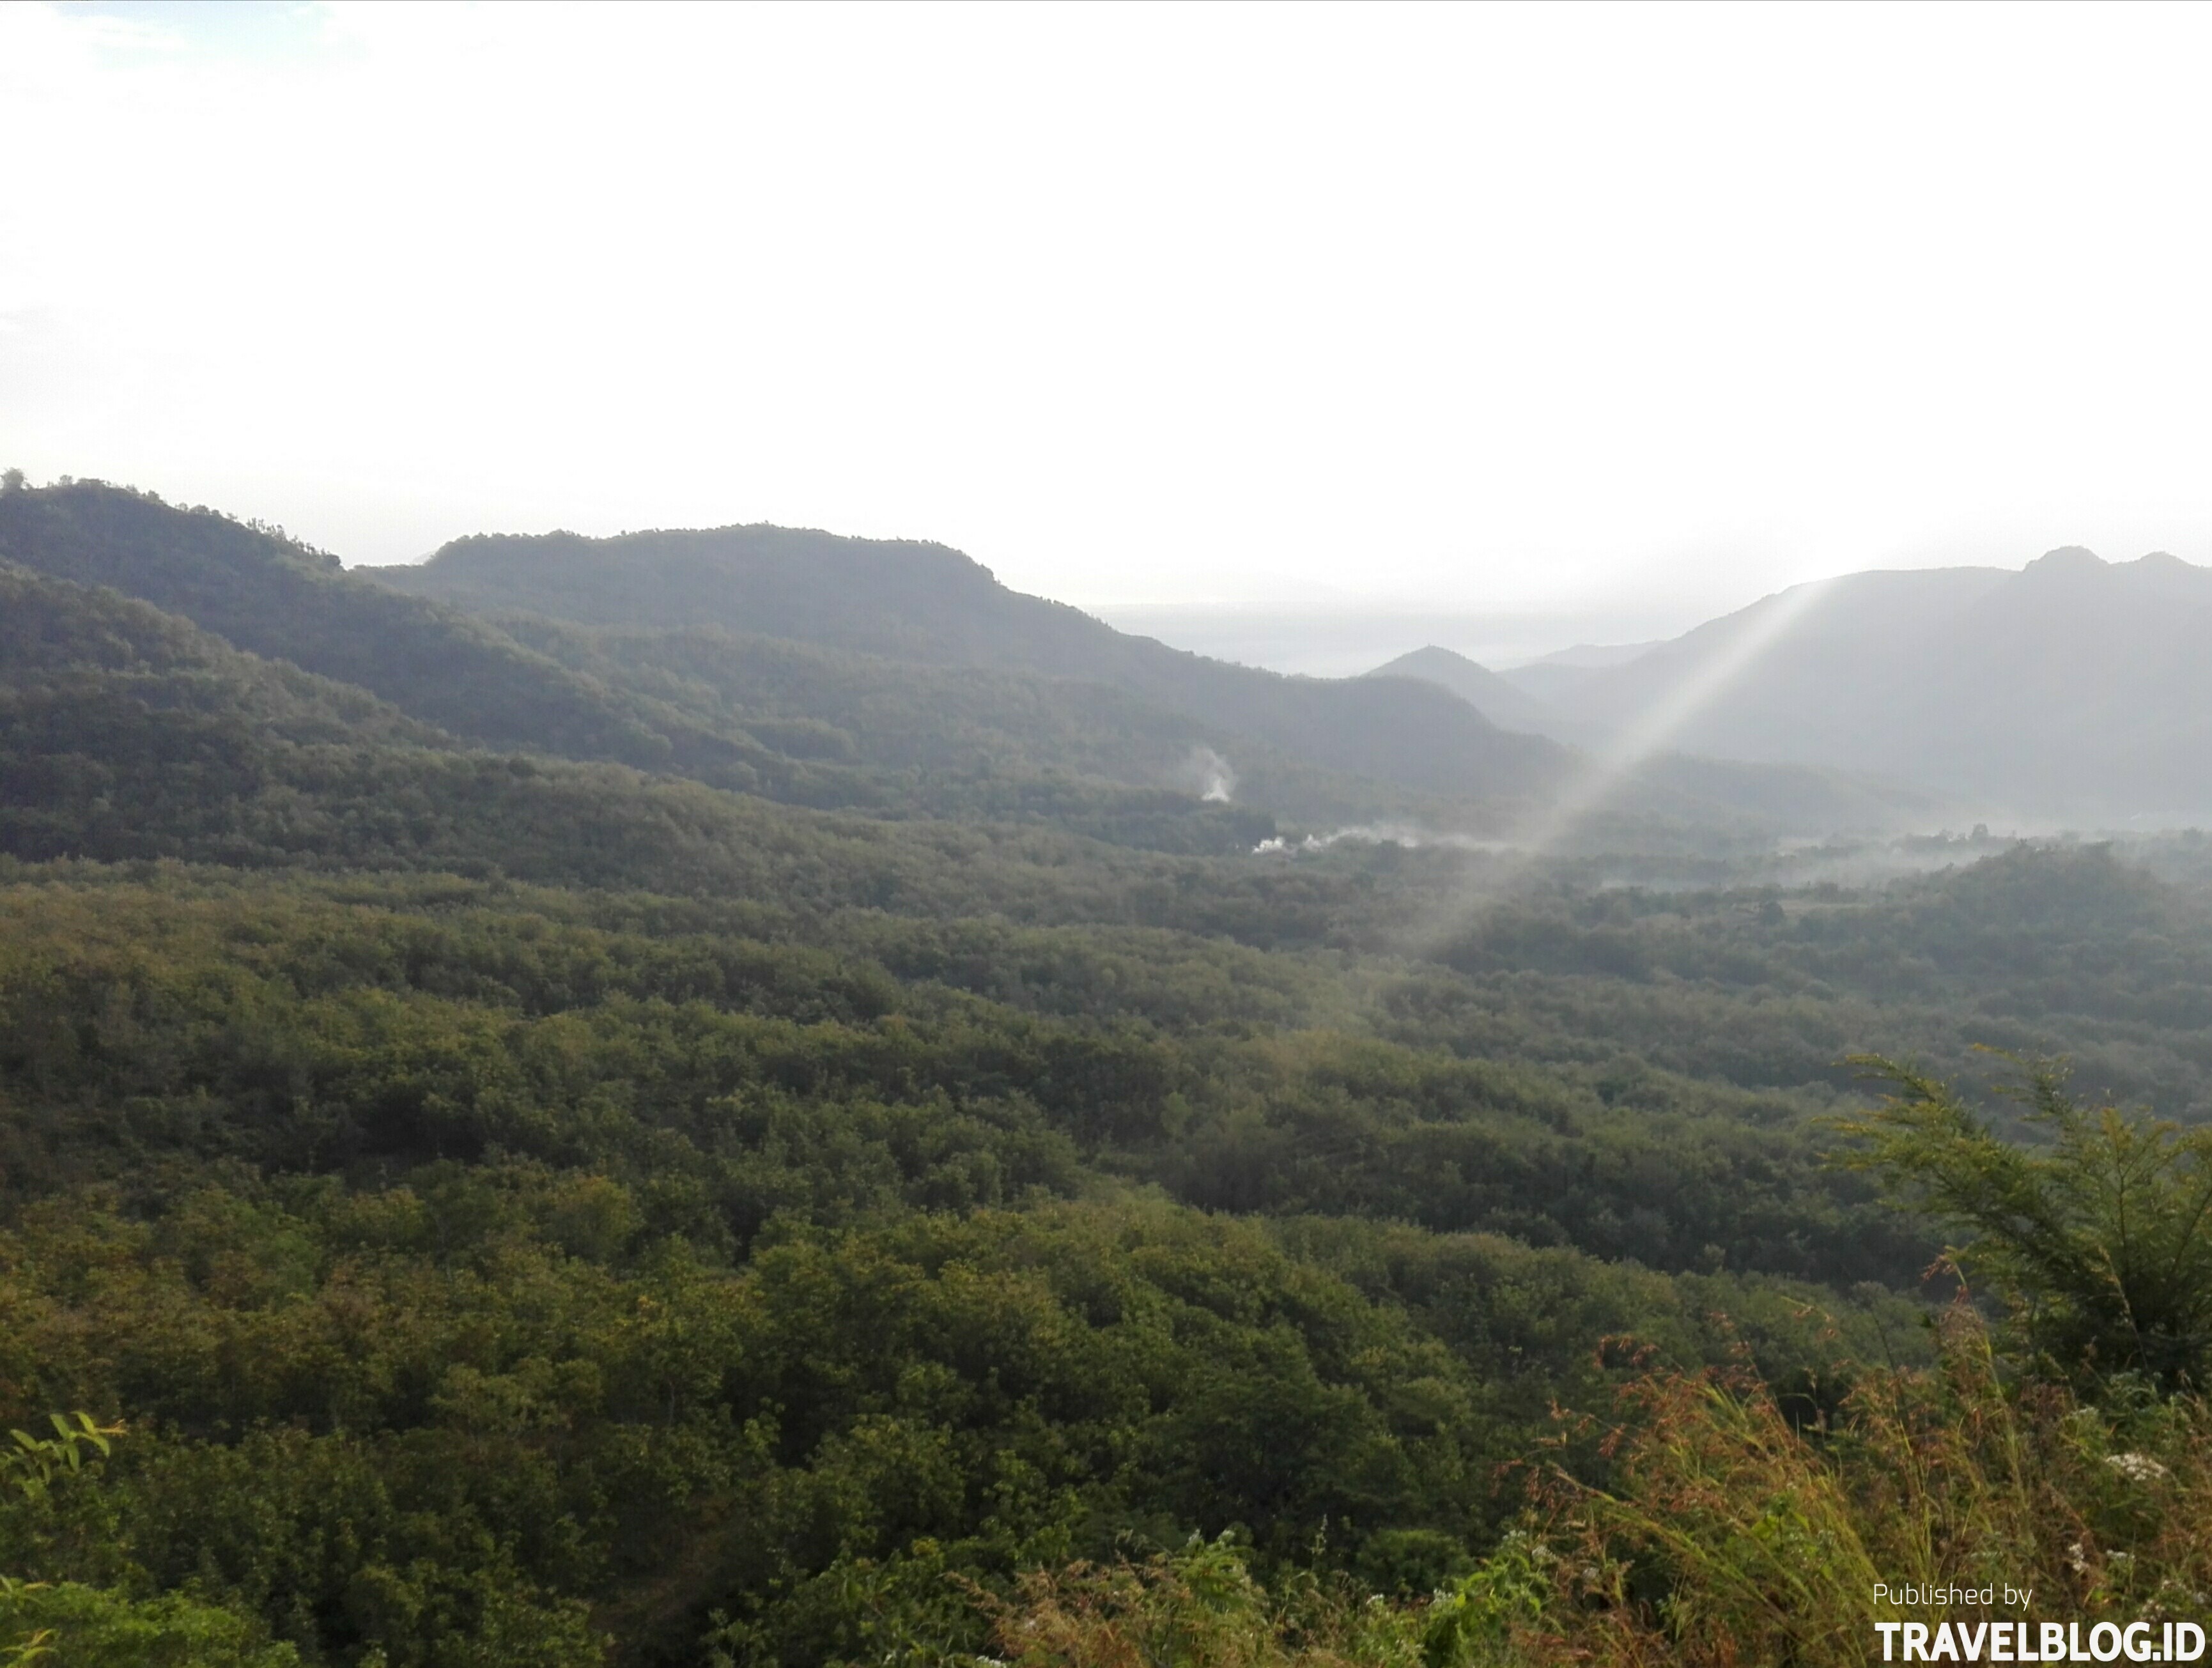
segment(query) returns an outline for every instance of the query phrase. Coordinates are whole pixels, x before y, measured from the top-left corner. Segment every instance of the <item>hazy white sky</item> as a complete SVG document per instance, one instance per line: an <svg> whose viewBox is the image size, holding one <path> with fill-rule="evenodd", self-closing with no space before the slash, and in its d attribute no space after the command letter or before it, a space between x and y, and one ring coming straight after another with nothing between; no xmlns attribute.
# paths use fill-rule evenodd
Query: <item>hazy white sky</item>
<svg viewBox="0 0 2212 1668"><path fill-rule="evenodd" d="M0 20L0 465L111 478L278 521L355 561L408 560L464 531L781 522L954 543L1021 587L1081 602L1237 598L1348 608L1407 600L1462 610L1644 607L1689 621L1799 579L1874 565L2021 560L2061 542L2212 560L2212 10L2178 7L706 6L10 6Z"/></svg>

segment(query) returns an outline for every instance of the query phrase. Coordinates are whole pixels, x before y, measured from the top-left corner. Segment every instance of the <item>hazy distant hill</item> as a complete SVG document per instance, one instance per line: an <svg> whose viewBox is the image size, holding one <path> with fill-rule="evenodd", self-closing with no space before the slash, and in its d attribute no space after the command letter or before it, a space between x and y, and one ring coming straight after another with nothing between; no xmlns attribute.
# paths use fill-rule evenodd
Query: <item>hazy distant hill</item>
<svg viewBox="0 0 2212 1668"><path fill-rule="evenodd" d="M1496 672L1451 650L1431 645L1398 657L1367 675L1375 677L1419 678L1453 691L1502 728L1571 740L1574 725L1548 702Z"/></svg>
<svg viewBox="0 0 2212 1668"><path fill-rule="evenodd" d="M541 537L476 537L453 542L422 566L363 570L392 588L495 615L520 610L599 626L669 628L708 626L843 648L903 661L1012 670L1107 684L1189 714L1219 731L1251 737L1315 764L1437 795L1462 798L1526 795L1557 780L1571 765L1567 755L1542 738L1504 733L1462 701L1414 682L1299 679L1208 659L1118 632L1072 607L1011 591L965 555L931 543L866 540L764 525L639 533L599 540L562 532Z"/></svg>
<svg viewBox="0 0 2212 1668"><path fill-rule="evenodd" d="M78 583L108 586L188 619L234 646L370 690L417 718L471 740L666 768L684 751L728 753L682 725L654 724L637 702L577 675L460 612L401 596L341 572L337 561L258 526L98 482L0 493L0 559Z"/></svg>
<svg viewBox="0 0 2212 1668"><path fill-rule="evenodd" d="M1073 867L1140 881L1146 859L1112 846L1243 853L1269 823L1171 793L1113 792L1018 777L970 789L963 804L1004 824L1058 822L1066 831L885 822L827 816L612 766L474 751L359 689L243 652L148 603L0 562L0 857L181 859L257 869L297 866L496 873L557 885L630 887L769 901L781 907L1052 909Z"/></svg>
<svg viewBox="0 0 2212 1668"><path fill-rule="evenodd" d="M2051 552L2017 573L1991 567L1864 573L1774 595L1616 666L1580 668L1566 677L1510 678L1575 725L1613 731L1675 708L1671 744L1701 754L1880 773L1978 803L1993 814L2100 820L2200 816L2212 807L2212 573L2162 553L2115 565L2072 546Z"/></svg>
<svg viewBox="0 0 2212 1668"><path fill-rule="evenodd" d="M0 493L0 558L61 579L109 586L191 621L224 643L358 687L467 743L633 765L800 804L910 815L1045 818L1080 831L1151 845L1249 843L1273 830L1266 816L1194 815L1208 749L1227 755L1245 785L1299 814L1330 818L1401 810L1375 769L1340 776L1306 762L1310 749L1273 746L1141 694L1009 671L897 660L766 636L737 637L707 622L662 632L568 628L538 616L512 621L528 642L484 617L369 581L269 529L100 482ZM1431 774L1459 784L1462 798L1485 798L1497 785L1462 749L1455 766L1441 732L1455 725L1484 741L1493 732L1454 701L1431 694L1443 761ZM864 618L879 602L880 586L866 590L854 611Z"/></svg>
<svg viewBox="0 0 2212 1668"><path fill-rule="evenodd" d="M1534 697L1540 704L1535 710L1538 720L1529 726L1544 733L1556 733L1553 727L1566 721L1557 700L1560 694L1582 683L1591 671L1618 667L1660 646L1656 641L1620 645L1581 644L1548 654L1498 674L1522 694Z"/></svg>
<svg viewBox="0 0 2212 1668"><path fill-rule="evenodd" d="M1537 667L1584 669L1615 666L1633 659L1659 646L1658 640L1624 644L1582 643L1548 653L1515 669L1510 675L1517 679L1522 673Z"/></svg>
<svg viewBox="0 0 2212 1668"><path fill-rule="evenodd" d="M611 540L466 539L428 567L364 577L270 529L97 482L0 492L0 562L143 599L222 647L313 673L454 749L474 745L640 767L799 804L896 817L1049 824L1095 839L1167 852L1249 850L1283 815L1322 827L1386 820L1507 832L1584 767L1570 748L1499 727L1436 679L1308 680L1228 665L1121 634L1069 608L1009 591L968 559L947 549L758 529ZM1608 812L1665 828L1805 833L1893 825L1919 810L1883 789L1798 771L1669 757L1621 784ZM386 761L361 779L330 780L325 760L306 792L357 808L375 792L369 778L420 775L429 767ZM234 702L209 755L254 761L265 726ZM251 798L299 775L289 755L222 788ZM290 850L260 800L252 841ZM1200 804L1199 794L1234 773L1236 804ZM1494 705L1511 687L1462 662ZM165 759L181 743L173 710L159 719ZM447 587L465 609L391 586ZM97 765L99 748L79 725L70 744ZM161 792L185 793L166 762Z"/></svg>

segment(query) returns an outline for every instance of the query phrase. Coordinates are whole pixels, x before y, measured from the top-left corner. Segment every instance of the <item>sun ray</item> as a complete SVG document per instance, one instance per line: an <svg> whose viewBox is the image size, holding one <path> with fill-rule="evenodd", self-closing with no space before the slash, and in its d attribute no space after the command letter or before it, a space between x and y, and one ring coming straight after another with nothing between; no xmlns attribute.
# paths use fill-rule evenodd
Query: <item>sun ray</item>
<svg viewBox="0 0 2212 1668"><path fill-rule="evenodd" d="M1559 849L1696 719L1802 625L1831 592L1832 579L1805 583L1764 599L1738 616L1741 623L1724 646L1700 659L1652 705L1595 753L1552 802L1510 837L1504 851L1471 877L1457 907L1447 911L1420 936L1430 947L1471 929L1482 912L1522 885L1542 860Z"/></svg>

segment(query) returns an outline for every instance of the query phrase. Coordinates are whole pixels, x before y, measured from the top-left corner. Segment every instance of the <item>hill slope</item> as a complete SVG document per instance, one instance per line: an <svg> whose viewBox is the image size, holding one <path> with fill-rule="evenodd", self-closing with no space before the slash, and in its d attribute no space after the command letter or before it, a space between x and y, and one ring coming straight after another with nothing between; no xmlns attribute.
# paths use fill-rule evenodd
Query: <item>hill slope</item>
<svg viewBox="0 0 2212 1668"><path fill-rule="evenodd" d="M143 602L0 562L0 857L181 859L251 867L300 866L499 872L557 885L644 887L806 907L860 903L892 910L962 907L1050 913L1078 865L1136 884L1149 873L1115 845L1183 853L1243 852L1273 827L1267 818L1170 793L1107 790L1033 777L957 785L963 804L998 826L955 828L925 821L902 830L861 818L830 816L614 766L477 752L361 690L250 654Z"/></svg>
<svg viewBox="0 0 2212 1668"><path fill-rule="evenodd" d="M1366 675L1371 677L1401 677L1425 681L1452 691L1504 729L1559 737L1561 718L1546 701L1496 672L1455 652L1432 645L1402 654Z"/></svg>
<svg viewBox="0 0 2212 1668"><path fill-rule="evenodd" d="M925 664L1015 670L1106 684L1190 714L1207 725L1281 749L1308 762L1432 794L1461 798L1526 795L1559 779L1568 757L1548 741L1504 733L1464 702L1408 681L1305 680L1217 662L1120 633L1072 607L1010 591L973 560L939 544L860 539L762 525L690 531L641 532L599 540L562 532L540 537L477 537L453 542L420 567L365 570L392 588L490 614L526 611L592 625L669 629L710 625Z"/></svg>
<svg viewBox="0 0 2212 1668"><path fill-rule="evenodd" d="M663 768L702 751L727 755L706 738L563 668L461 613L403 597L343 573L336 560L264 529L204 509L185 510L139 494L90 482L0 494L0 559L82 584L108 586L188 619L237 647L369 690L421 719L474 741Z"/></svg>
<svg viewBox="0 0 2212 1668"><path fill-rule="evenodd" d="M1202 785L1186 767L1203 749L1233 750L1246 781L1299 812L1327 816L1373 805L1377 788L1368 778L1337 779L1286 753L1127 691L949 666L924 666L712 629L611 635L527 621L529 644L488 621L347 574L331 559L257 525L94 482L0 493L0 561L138 597L243 650L359 687L463 741L689 775L714 785L798 803L895 815L1040 815L1099 832L1108 821L1188 821ZM1264 810L1243 820L1247 846L1269 831Z"/></svg>
<svg viewBox="0 0 2212 1668"><path fill-rule="evenodd" d="M1244 850L1272 832L1271 813L1328 826L1388 819L1504 833L1582 767L1556 741L1501 731L1451 691L1424 679L1295 679L1207 660L1122 634L1071 609L1009 591L968 559L944 549L753 530L606 541L473 539L450 549L459 599L477 604L508 588L538 609L483 617L352 573L271 530L99 483L0 492L0 561L139 597L243 650L359 688L460 743L633 766L799 804L895 816L1048 823L1111 841L1176 851ZM1674 827L1813 832L1894 822L1895 801L1805 775L1703 766L1650 770L1624 784L1621 813ZM1234 779L1237 806L1201 810L1198 796ZM743 631L718 616L748 611L785 636ZM539 549L551 550L544 586L532 578ZM392 583L421 584L421 573L386 570ZM605 624L627 610L639 624Z"/></svg>
<svg viewBox="0 0 2212 1668"><path fill-rule="evenodd" d="M1676 705L1684 710L1672 744L1724 757L1882 773L1978 803L1994 814L2112 820L2199 816L2212 810L2212 664L2203 647L2212 630L2212 572L2160 554L2117 565L2074 547L2051 552L2016 573L1988 567L1861 573L1774 595L1616 667L1590 667L1543 684L1542 695L1570 720L1613 731Z"/></svg>
<svg viewBox="0 0 2212 1668"><path fill-rule="evenodd" d="M100 483L0 492L0 561L144 598L246 650L364 688L464 740L683 773L720 786L809 804L906 810L928 802L910 775L891 783L860 780L854 770L976 769L1069 776L1195 796L1205 785L1191 760L1221 753L1261 805L1321 818L1416 810L1407 793L1465 802L1524 797L1559 776L1568 759L1549 743L1501 734L1464 705L1437 690L1296 681L1219 664L1120 634L1071 609L1008 592L969 560L940 548L798 536L797 555L775 542L761 588L776 606L752 609L742 585L682 605L684 567L656 590L653 567L592 571L611 594L595 602L559 590L507 600L536 614L496 621L393 589L416 570L382 570L376 583L265 528ZM634 577L640 621L602 643L596 631L547 631L546 617L603 628ZM811 540L858 556L843 570L811 566ZM463 546L503 555L544 542L479 538ZM487 592L463 585L455 600L480 606ZM866 722L823 729L824 712Z"/></svg>

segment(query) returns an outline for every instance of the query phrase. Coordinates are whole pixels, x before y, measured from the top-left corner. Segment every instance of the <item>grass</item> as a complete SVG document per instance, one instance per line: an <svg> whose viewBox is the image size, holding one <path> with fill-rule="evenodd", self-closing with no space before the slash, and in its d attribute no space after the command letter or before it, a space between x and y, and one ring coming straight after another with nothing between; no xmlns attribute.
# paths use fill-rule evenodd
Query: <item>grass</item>
<svg viewBox="0 0 2212 1668"><path fill-rule="evenodd" d="M1882 1659L1876 1622L2073 1622L2203 1621L2212 1606L2212 1410L2196 1397L2160 1397L2142 1380L2109 1380L2094 1404L2059 1384L2008 1380L1979 1313L1962 1301L1938 1318L1940 1363L1931 1370L1870 1368L1832 1398L1826 1415L1799 1416L1747 1374L1648 1372L1628 1385L1604 1439L1605 1487L1540 1467L1526 1524L1468 1578L1428 1598L1389 1600L1325 1575L1296 1574L1270 1591L1255 1580L1226 1538L1140 1562L1076 1566L1026 1576L1011 1600L990 1600L999 1662L1023 1668L1493 1668L1573 1663L1610 1668L1844 1668ZM1876 1601L1876 1585L1988 1592L1990 1601L1908 1605Z"/></svg>

